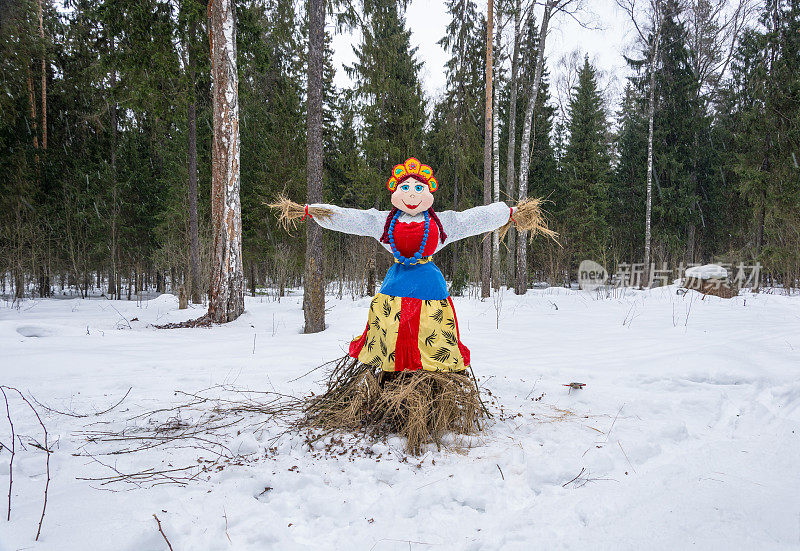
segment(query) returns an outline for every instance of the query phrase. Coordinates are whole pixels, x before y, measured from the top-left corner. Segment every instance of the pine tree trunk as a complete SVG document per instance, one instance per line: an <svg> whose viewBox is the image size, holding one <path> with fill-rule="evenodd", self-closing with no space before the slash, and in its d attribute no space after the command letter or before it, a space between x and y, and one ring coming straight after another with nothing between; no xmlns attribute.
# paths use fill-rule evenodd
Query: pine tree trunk
<svg viewBox="0 0 800 551"><path fill-rule="evenodd" d="M492 176L493 96L492 88L493 72L493 25L494 21L493 10L493 0L488 0L487 34L486 39L486 94L484 136L484 175L483 198L484 204L491 203ZM491 241L484 239L482 243L481 284L481 294L482 298L490 297L491 275Z"/></svg>
<svg viewBox="0 0 800 551"><path fill-rule="evenodd" d="M36 111L35 94L32 78L30 72L30 67L26 65L27 84L29 99L29 106L33 138L33 145L35 150L39 149L37 115ZM39 157L37 152L35 155L35 160L38 166Z"/></svg>
<svg viewBox="0 0 800 551"><path fill-rule="evenodd" d="M199 238L197 204L197 156L196 133L196 96L195 89L196 67L196 56L194 46L196 24L193 17L189 24L188 52L189 66L189 92L188 115L188 174L190 253L190 293L192 304L201 304L200 281Z"/></svg>
<svg viewBox="0 0 800 551"><path fill-rule="evenodd" d="M553 8L558 0L549 0L545 6L539 34L537 57L534 78L526 111L521 144L521 154L518 186L519 190L519 201L527 198L527 185L532 145L531 140L531 129L543 70L545 46L548 27ZM528 287L527 246L527 232L518 232L517 239L516 257L517 263L515 293L519 295L526 294Z"/></svg>
<svg viewBox="0 0 800 551"><path fill-rule="evenodd" d="M211 279L211 294L209 302L209 315L214 322L222 323L234 320L244 311L244 286L241 237L240 176L239 156L240 150L236 45L235 7L233 0L212 0L209 7L213 93L212 192L212 229L214 240Z"/></svg>
<svg viewBox="0 0 800 551"><path fill-rule="evenodd" d="M45 36L43 26L42 0L38 0L38 13L40 37L42 41L41 78L42 86L42 149L47 150L47 95L46 78L47 74L46 69L46 47L44 43Z"/></svg>
<svg viewBox="0 0 800 551"><path fill-rule="evenodd" d="M511 64L510 96L509 117L509 130L506 177L506 194L510 201L516 196L516 187L515 183L516 169L515 163L516 155L516 125L518 93L518 79L521 35L520 31L521 19L521 0L517 0L515 10L514 35L514 43ZM515 238L516 232L513 226L508 233L507 268L506 280L509 287L514 278L515 256Z"/></svg>
<svg viewBox="0 0 800 551"><path fill-rule="evenodd" d="M308 5L309 52L308 56L307 129L307 203L322 202L322 153L322 101L325 11L325 0L309 0ZM309 223L306 227L307 242L303 305L305 321L304 333L315 333L325 330L325 308L322 238L321 229L317 224Z"/></svg>

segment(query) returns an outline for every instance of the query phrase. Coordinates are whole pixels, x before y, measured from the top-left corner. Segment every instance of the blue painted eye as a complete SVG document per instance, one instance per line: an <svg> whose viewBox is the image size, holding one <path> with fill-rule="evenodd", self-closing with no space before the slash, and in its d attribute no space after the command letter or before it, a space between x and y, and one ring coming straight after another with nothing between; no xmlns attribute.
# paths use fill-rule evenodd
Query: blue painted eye
<svg viewBox="0 0 800 551"><path fill-rule="evenodd" d="M410 187L407 183L406 185L402 185L401 188L404 191L408 191Z"/></svg>
<svg viewBox="0 0 800 551"><path fill-rule="evenodd" d="M415 189L418 192L422 192L423 188L423 186L421 185L417 185L416 184Z"/></svg>

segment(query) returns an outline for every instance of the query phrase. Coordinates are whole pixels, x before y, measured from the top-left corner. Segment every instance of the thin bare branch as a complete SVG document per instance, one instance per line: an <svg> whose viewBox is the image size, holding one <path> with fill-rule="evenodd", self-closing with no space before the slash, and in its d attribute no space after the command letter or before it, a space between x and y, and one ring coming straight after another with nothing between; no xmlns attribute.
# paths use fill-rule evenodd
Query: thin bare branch
<svg viewBox="0 0 800 551"><path fill-rule="evenodd" d="M16 439L14 425L10 413L10 409L8 399L4 388L0 386L0 390L4 397L7 412L7 416L11 431L11 449L10 447L11 456L9 466L8 502L7 521L10 521L11 510L12 506L13 467L15 456L15 441Z"/></svg>
<svg viewBox="0 0 800 551"><path fill-rule="evenodd" d="M47 505L49 485L51 480L50 471L50 457L51 451L48 442L48 432L38 412L27 398L23 394L21 391L13 387L0 385L0 389L6 397L5 390L16 392L34 414L39 424L43 431L44 437L44 444L43 448L46 456L46 482L44 490L44 497L42 511L37 530L35 541L39 539ZM11 497L9 492L9 518L10 516L10 501ZM9 423L11 420L9 411L7 407L7 413L9 413ZM6 405L8 406L7 398Z"/></svg>
<svg viewBox="0 0 800 551"><path fill-rule="evenodd" d="M171 544L163 530L162 527L161 523L159 519L156 515L157 514L152 514L155 519L158 525L158 529L161 534L163 537L170 551L174 551Z"/></svg>

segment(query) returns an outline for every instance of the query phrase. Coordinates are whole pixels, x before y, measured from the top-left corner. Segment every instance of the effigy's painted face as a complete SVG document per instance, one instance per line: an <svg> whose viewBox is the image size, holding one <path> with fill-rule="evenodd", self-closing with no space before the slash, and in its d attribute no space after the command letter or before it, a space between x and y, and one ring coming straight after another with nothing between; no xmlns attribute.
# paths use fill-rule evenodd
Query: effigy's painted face
<svg viewBox="0 0 800 551"><path fill-rule="evenodd" d="M393 206L410 215L415 215L428 210L433 204L434 200L434 196L431 192L428 185L421 182L413 178L408 178L396 186L396 190L392 193L391 200Z"/></svg>

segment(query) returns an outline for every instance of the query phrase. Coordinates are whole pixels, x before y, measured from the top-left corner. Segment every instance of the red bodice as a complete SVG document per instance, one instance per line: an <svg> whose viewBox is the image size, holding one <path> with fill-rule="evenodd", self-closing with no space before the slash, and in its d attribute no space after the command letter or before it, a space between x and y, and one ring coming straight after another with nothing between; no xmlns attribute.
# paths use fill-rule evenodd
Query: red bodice
<svg viewBox="0 0 800 551"><path fill-rule="evenodd" d="M397 249L404 257L413 257L419 250L424 233L425 222L414 222L408 223L398 221L395 225L393 235ZM432 255L436 249L439 238L439 230L437 225L432 218L429 222L429 233L425 248L422 254L423 257Z"/></svg>

